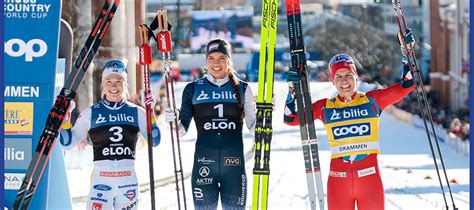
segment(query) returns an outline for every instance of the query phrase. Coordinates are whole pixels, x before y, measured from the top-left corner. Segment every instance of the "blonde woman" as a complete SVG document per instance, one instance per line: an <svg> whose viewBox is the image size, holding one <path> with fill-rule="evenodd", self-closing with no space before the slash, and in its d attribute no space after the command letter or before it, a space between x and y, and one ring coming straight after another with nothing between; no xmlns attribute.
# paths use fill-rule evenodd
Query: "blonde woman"
<svg viewBox="0 0 474 210"><path fill-rule="evenodd" d="M135 150L139 132L146 137L146 115L144 109L128 101L127 69L121 61L113 60L106 63L102 75L102 100L83 110L77 120L75 126L71 128L71 124L68 120L63 124L61 132L61 143L64 149L71 149L88 135L90 138L93 146L94 160L94 168L92 176L92 182L87 205L87 209L137 209L138 195L138 184L134 166L135 158ZM152 128L153 146L157 146L160 142L160 132L155 123L153 123ZM153 103L154 99L151 94L145 97L145 103ZM152 122L155 121L153 117Z"/></svg>

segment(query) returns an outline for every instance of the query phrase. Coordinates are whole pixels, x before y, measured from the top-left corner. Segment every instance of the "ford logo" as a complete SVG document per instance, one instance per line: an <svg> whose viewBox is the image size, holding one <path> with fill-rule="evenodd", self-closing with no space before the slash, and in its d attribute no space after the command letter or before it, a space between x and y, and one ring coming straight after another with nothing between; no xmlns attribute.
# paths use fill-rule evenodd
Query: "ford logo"
<svg viewBox="0 0 474 210"><path fill-rule="evenodd" d="M104 191L108 191L112 189L110 186L101 184L96 184L98 185L94 185L93 188L97 190Z"/></svg>

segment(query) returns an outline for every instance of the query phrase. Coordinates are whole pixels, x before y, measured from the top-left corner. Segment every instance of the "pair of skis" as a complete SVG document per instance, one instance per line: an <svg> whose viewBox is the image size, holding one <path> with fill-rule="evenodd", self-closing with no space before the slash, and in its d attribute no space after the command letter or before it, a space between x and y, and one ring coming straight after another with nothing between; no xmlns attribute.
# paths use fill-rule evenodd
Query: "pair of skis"
<svg viewBox="0 0 474 210"><path fill-rule="evenodd" d="M303 37L300 8L300 0L286 0L287 16L290 46L291 64L291 68L297 69L300 74L300 82L289 83L290 87L294 88L296 97L296 105L297 105L304 160L305 164L306 176L309 194L310 204L312 210L316 210L316 205L319 204L319 209L324 209L324 196L323 185L320 168L320 164L318 150L318 144L314 122L312 107L312 103L308 81L308 71L306 61L306 52Z"/></svg>
<svg viewBox="0 0 474 210"><path fill-rule="evenodd" d="M144 66L144 78L145 86L144 91L146 95L151 93L150 84L150 78L149 65L152 62L151 47L149 43L149 39L152 38L157 42L158 50L162 55L162 66L164 70L166 94L167 98L167 106L173 110L177 108L174 92L174 82L172 77L171 60L170 52L172 51L171 32L170 34L171 26L167 20L167 10L158 10L155 18L148 28L145 24L140 25L139 29L142 40L139 50L139 63ZM178 209L181 209L181 198L182 196L184 209L187 209L185 191L180 144L179 135L179 128L170 123L170 128L173 156L175 179L176 189L177 193ZM152 144L151 139L152 109L150 105L146 105L147 122L148 151L149 155L150 187L152 209L155 209L154 176L153 171ZM155 37L153 32L156 28L159 30ZM180 193L179 178L181 181L181 195ZM178 119L175 119L174 124L178 125ZM174 148L176 143L177 150Z"/></svg>
<svg viewBox="0 0 474 210"><path fill-rule="evenodd" d="M273 109L272 98L273 98L274 64L277 26L278 10L278 0L262 0L262 16L261 29L260 52L258 84L257 107L255 133L255 149L253 176L253 186L252 209L257 210L261 205L261 209L266 210L268 202L268 191L270 168L269 169L270 159L270 152L272 133L272 113Z"/></svg>
<svg viewBox="0 0 474 210"><path fill-rule="evenodd" d="M48 115L46 122L35 151L19 190L13 205L14 210L20 209L24 210L28 209L28 207L39 183L42 175L47 164L58 135L62 124L71 101L76 97L76 93L80 86L84 78L86 72L95 55L114 16L120 2L120 0L106 0L91 31L87 40L74 64L70 74L67 79L64 87L56 98L53 106Z"/></svg>
<svg viewBox="0 0 474 210"><path fill-rule="evenodd" d="M272 133L272 111L274 56L276 37L278 10L278 0L262 0L262 14L259 69L256 122L255 133L255 153L253 175L254 173L253 192L252 209L256 210L260 208L266 210L268 203L268 187L270 170L269 166L270 162L270 153ZM324 195L318 152L318 148L311 105L312 103L308 84L305 47L304 47L299 0L286 0L287 15L290 38L290 45L292 65L291 68L299 69L301 76L301 82L288 84L295 88L297 104L299 112L300 128L307 179L311 209L315 210L318 202L320 209L324 209Z"/></svg>

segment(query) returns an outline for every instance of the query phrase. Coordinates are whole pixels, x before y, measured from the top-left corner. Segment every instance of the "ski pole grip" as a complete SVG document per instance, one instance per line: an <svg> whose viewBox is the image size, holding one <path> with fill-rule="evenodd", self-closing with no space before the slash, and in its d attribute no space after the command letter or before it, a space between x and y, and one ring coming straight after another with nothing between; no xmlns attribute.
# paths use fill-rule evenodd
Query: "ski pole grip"
<svg viewBox="0 0 474 210"><path fill-rule="evenodd" d="M171 33L168 31L161 31L157 33L157 35L158 43L157 43L160 54L161 53L171 52L172 50Z"/></svg>
<svg viewBox="0 0 474 210"><path fill-rule="evenodd" d="M147 25L139 25L138 27L140 35L141 43L141 44L139 47L139 63L142 65L146 65L151 64L152 60L151 51L152 53L151 47L149 44L148 39L149 41L148 32L148 28L145 26Z"/></svg>
<svg viewBox="0 0 474 210"><path fill-rule="evenodd" d="M151 47L150 45L143 45L139 46L139 63L142 65L146 65L151 64L152 61L151 50L152 52Z"/></svg>

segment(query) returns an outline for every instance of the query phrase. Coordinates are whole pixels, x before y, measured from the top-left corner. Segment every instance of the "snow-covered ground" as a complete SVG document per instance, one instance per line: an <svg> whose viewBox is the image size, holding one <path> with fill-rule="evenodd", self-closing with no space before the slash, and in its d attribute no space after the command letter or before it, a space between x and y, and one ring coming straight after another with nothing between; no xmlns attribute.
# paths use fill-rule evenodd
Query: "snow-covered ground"
<svg viewBox="0 0 474 210"><path fill-rule="evenodd" d="M385 191L386 209L442 209L444 202L425 131L410 124L399 121L388 113L384 113L381 118L380 131L380 138L381 152L379 160ZM308 195L299 130L298 126L286 126L283 122L283 109L287 91L287 82L276 82L274 91L276 103L276 109L273 116L273 136L270 165L271 169L268 204L270 209L309 209ZM177 209L171 142L169 136L169 128L160 117L162 136L162 143L153 150L154 158L154 172L158 187L155 189L157 209ZM86 197L88 193L92 168L92 149L89 145L85 150L67 152L66 156L68 180L74 202L74 209L85 209ZM444 144L440 143L448 178L457 182L451 184L455 204L460 210L469 209L469 157L458 153L452 148ZM141 189L139 196L139 209L150 209L150 197L148 181L149 177L147 150L145 144L140 144L137 148L136 168ZM187 203L187 208L192 209L192 200L191 183L189 177L192 166L196 131L193 123L187 135L181 139L181 146L185 179ZM321 122L316 122L316 127L319 144L319 151L324 187L326 191L326 186L330 157L329 146L326 133ZM247 207L250 208L252 198L253 136L245 130L244 137L248 183ZM334 95L335 90L330 83L321 83L311 82L311 91L313 100ZM180 99L185 83L176 83L176 99ZM251 83L252 91L257 94L257 83ZM452 210L451 199L447 193L448 204Z"/></svg>

